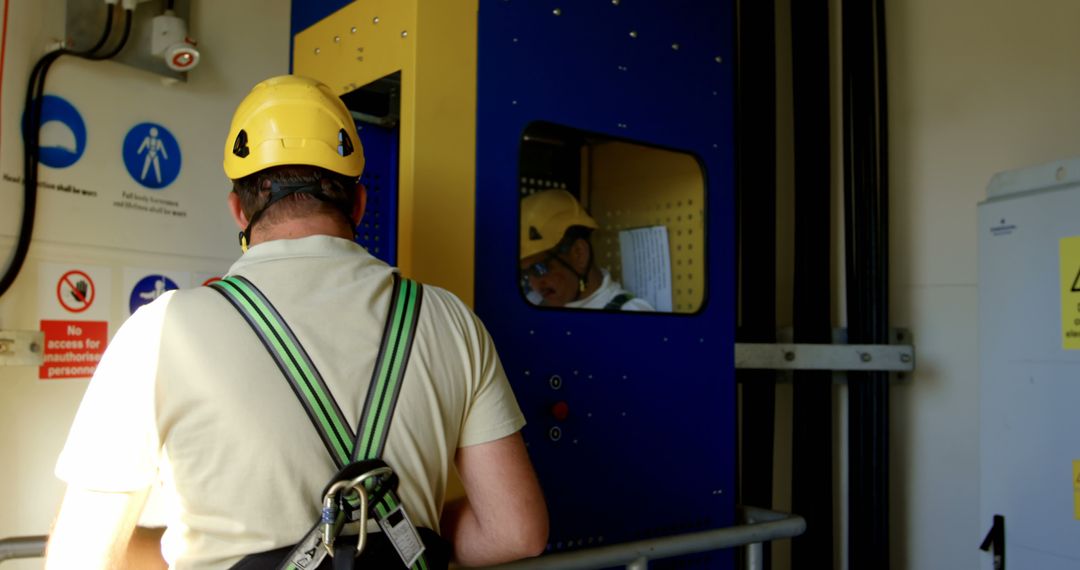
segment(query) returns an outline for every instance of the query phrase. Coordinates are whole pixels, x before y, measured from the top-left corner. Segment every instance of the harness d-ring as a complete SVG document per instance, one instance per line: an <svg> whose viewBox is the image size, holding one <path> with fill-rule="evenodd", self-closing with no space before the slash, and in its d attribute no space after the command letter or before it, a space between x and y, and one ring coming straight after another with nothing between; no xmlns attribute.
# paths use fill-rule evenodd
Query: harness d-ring
<svg viewBox="0 0 1080 570"><path fill-rule="evenodd" d="M359 511L363 516L358 535L357 544L354 557L359 557L366 545L367 532L368 492L364 485L365 480L375 477L384 477L392 474L392 469L388 467L379 467L366 472L351 480L338 481L331 485L324 496L322 516L323 534L323 545L330 557L334 556L333 545L341 528L334 529L339 510L338 503L342 491L350 489L356 491L360 501Z"/></svg>

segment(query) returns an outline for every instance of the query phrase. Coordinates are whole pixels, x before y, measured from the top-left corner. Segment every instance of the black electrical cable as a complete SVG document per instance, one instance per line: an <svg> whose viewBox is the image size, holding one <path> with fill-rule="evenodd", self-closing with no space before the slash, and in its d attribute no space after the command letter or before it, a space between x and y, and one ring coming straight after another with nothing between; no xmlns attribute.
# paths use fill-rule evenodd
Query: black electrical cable
<svg viewBox="0 0 1080 570"><path fill-rule="evenodd" d="M80 56L86 59L96 61L110 59L118 54L125 47L130 36L132 21L132 10L126 8L125 16L124 30L120 40L113 50L105 54L99 55L90 54Z"/></svg>
<svg viewBox="0 0 1080 570"><path fill-rule="evenodd" d="M0 279L0 296L4 295L14 282L24 263L32 237L36 206L38 177L37 173L40 156L39 133L43 109L45 81L50 67L62 56L69 55L92 60L109 59L122 50L130 36L132 10L125 10L125 29L122 39L116 47L105 55L96 54L106 43L112 32L112 22L114 14L114 4L108 4L105 27L101 36L92 47L84 51L75 51L62 48L44 55L34 65L28 83L24 111L24 203L19 232L12 261Z"/></svg>

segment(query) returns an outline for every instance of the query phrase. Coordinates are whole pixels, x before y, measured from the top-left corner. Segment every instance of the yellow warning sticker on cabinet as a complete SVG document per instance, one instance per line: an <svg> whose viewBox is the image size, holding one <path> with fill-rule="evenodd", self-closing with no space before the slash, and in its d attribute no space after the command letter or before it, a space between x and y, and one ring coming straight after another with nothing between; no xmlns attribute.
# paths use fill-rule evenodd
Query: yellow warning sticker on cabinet
<svg viewBox="0 0 1080 570"><path fill-rule="evenodd" d="M1074 495L1074 511L1076 519L1080 520L1080 460L1073 460L1073 473Z"/></svg>
<svg viewBox="0 0 1080 570"><path fill-rule="evenodd" d="M1062 341L1064 350L1080 350L1080 236L1061 238L1059 245L1062 327Z"/></svg>

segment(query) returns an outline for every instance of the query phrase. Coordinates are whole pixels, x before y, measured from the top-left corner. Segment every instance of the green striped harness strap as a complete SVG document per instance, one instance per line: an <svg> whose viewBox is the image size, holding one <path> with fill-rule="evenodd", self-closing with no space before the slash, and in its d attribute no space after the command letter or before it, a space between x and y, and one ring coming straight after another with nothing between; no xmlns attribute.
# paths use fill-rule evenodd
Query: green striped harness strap
<svg viewBox="0 0 1080 570"><path fill-rule="evenodd" d="M395 271L390 306L378 355L357 432L353 432L339 406L310 357L278 311L253 283L241 276L229 276L210 285L233 305L255 332L289 383L313 424L339 471L327 488L336 482L356 477L359 466L386 465L379 460L383 451L412 346L422 301L422 286L413 280L401 278ZM335 534L341 530L346 518L364 520L369 516L375 519L390 538L406 566L414 570L428 570L422 543L417 539L418 546L400 545L394 536L408 533L405 523L415 532L395 492L397 477L392 475L364 486L371 491L368 514L350 512L349 505L356 507L356 493L348 498L343 510L332 515ZM331 523L324 508L323 517L294 549L280 567L287 570L317 567L328 550L323 547L323 526ZM402 540L408 544L412 540L406 535Z"/></svg>

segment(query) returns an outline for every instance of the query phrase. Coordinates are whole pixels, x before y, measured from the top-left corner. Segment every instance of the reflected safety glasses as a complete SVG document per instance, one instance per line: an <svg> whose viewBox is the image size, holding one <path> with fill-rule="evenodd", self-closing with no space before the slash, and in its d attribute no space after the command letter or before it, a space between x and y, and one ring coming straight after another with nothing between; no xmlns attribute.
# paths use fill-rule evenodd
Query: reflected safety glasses
<svg viewBox="0 0 1080 570"><path fill-rule="evenodd" d="M520 269L520 275L523 282L527 282L530 277L542 278L551 271L549 266L552 261L559 261L557 254L553 252L549 252L547 256L542 261L536 262L524 268Z"/></svg>

